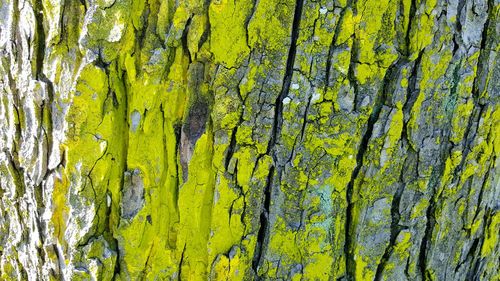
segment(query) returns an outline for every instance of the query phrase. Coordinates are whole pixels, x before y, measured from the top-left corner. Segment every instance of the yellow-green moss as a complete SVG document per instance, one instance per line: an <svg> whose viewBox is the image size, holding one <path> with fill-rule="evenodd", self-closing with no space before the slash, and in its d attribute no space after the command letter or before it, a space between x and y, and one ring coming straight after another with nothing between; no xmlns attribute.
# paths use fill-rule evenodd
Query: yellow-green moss
<svg viewBox="0 0 500 281"><path fill-rule="evenodd" d="M243 59L246 58L250 50L246 41L246 30L244 24L247 18L250 14L253 3L250 1L241 1L221 0L210 4L209 12L211 33L210 46L211 51L214 55L215 62L224 64L228 68L233 67Z"/></svg>

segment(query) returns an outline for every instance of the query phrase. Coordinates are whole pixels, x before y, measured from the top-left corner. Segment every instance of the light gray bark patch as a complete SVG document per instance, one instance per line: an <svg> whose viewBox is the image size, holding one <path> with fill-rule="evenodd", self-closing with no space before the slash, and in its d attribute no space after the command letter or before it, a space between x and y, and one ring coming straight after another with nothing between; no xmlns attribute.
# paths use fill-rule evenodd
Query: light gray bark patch
<svg viewBox="0 0 500 281"><path fill-rule="evenodd" d="M131 114L130 120L131 120L130 128L132 132L136 132L137 128L139 127L141 118L141 114L136 110L134 110Z"/></svg>
<svg viewBox="0 0 500 281"><path fill-rule="evenodd" d="M124 183L122 193L121 209L122 213L122 217L126 219L130 219L134 217L144 205L144 185L140 170L136 169L132 171L126 171L124 174Z"/></svg>

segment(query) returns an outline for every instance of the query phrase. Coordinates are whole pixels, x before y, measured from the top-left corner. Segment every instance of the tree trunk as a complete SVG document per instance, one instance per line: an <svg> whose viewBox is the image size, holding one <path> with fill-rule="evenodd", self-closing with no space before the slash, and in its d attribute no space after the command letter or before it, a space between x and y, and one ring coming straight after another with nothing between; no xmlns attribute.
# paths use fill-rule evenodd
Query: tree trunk
<svg viewBox="0 0 500 281"><path fill-rule="evenodd" d="M500 65L498 61L500 34L500 3L496 0L381 0L289 1L271 0L2 0L0 7L0 280L500 280Z"/></svg>

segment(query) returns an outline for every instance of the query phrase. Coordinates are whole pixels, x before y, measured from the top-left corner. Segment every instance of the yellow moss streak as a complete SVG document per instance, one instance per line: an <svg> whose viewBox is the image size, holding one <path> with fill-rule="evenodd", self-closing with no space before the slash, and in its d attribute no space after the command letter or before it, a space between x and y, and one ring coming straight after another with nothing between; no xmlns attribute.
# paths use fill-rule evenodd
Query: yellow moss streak
<svg viewBox="0 0 500 281"><path fill-rule="evenodd" d="M215 172L212 167L213 143L213 138L210 131L201 136L197 141L193 156L189 164L189 174L188 179L181 187L179 197L180 223L179 228L179 235L177 243L177 249L185 249L185 251L179 252L178 260L183 256L183 261L180 269L182 274L179 278L190 280L205 280L204 276L207 276L208 258L207 244L210 232L210 224L212 216L212 208L215 180Z"/></svg>
<svg viewBox="0 0 500 281"><path fill-rule="evenodd" d="M232 68L246 58L250 50L246 43L247 33L245 25L247 19L250 15L251 9L253 4L252 1L242 1L222 0L220 1L212 1L209 10L210 26L211 30L210 45L210 49L214 56L214 62L223 64L228 68Z"/></svg>

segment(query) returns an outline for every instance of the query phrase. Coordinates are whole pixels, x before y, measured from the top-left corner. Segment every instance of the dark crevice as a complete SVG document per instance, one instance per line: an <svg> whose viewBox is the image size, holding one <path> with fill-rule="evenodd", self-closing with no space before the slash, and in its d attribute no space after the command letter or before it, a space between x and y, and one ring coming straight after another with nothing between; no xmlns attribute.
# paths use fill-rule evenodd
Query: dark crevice
<svg viewBox="0 0 500 281"><path fill-rule="evenodd" d="M236 137L238 126L235 126L232 131L231 136L230 143L227 152L225 160L225 164L224 166L226 171L228 171L228 169L229 165L234 153L236 144Z"/></svg>
<svg viewBox="0 0 500 281"><path fill-rule="evenodd" d="M150 5L147 0L145 4L145 8L142 12L141 16L141 20L144 24L140 30L136 30L136 35L139 49L142 49L144 45L144 41L146 40L146 36L148 32L149 26L149 15L151 11L150 10Z"/></svg>
<svg viewBox="0 0 500 281"><path fill-rule="evenodd" d="M283 104L283 99L288 95L293 75L293 69L297 48L297 40L299 35L302 12L304 0L297 0L295 7L291 33L291 40L286 65L285 73L281 90L276 100L272 131L265 155L269 155L273 156L274 151L273 150L277 142L277 139L281 133ZM275 169L274 164L270 169L264 189L264 202L260 217L260 225L258 233L256 247L252 263L252 267L259 281L258 269L263 261L264 251L268 238L270 210L273 180ZM257 162L263 156L259 155ZM280 180L280 175L278 175L278 180Z"/></svg>
<svg viewBox="0 0 500 281"><path fill-rule="evenodd" d="M436 216L436 211L440 204L442 192L440 191L440 187L445 169L446 161L450 155L452 146L451 142L449 141L451 128L450 122L452 121L449 117L448 124L444 124L445 128L446 128L442 134L441 138L440 153L438 163L433 168L427 189L431 191L431 197L429 200L429 205L426 210L426 224L423 237L422 236L417 264L421 275L421 280L432 280L431 272L427 268L427 264L428 250L431 249L432 237L437 221Z"/></svg>
<svg viewBox="0 0 500 281"><path fill-rule="evenodd" d="M355 182L363 166L364 156L368 149L368 143L373 133L374 125L378 121L382 108L386 101L388 92L390 91L390 83L392 83L395 75L400 69L404 61L400 59L390 66L385 75L382 88L376 99L372 112L369 117L366 130L362 138L356 157L356 165L351 175L351 178L346 189L346 197L347 205L346 210L345 239L344 252L345 256L347 279L349 280L353 280L355 275L355 268L354 249L355 245L353 229L353 221L354 203L352 199L354 191Z"/></svg>
<svg viewBox="0 0 500 281"><path fill-rule="evenodd" d="M360 101L361 96L360 95L359 87L355 72L356 64L359 60L358 59L359 46L360 42L359 41L354 34L352 46L349 66L347 74L347 78L354 92L354 105L353 110L356 112L358 109L358 105Z"/></svg>
<svg viewBox="0 0 500 281"><path fill-rule="evenodd" d="M354 26L354 32L351 37L352 39L352 44L350 50L350 55L349 64L347 72L347 80L349 81L349 85L352 87L354 94L353 103L353 111L356 112L358 111L358 105L360 101L361 96L360 95L360 91L358 82L356 76L356 64L359 63L359 55L360 43L359 38L356 37L357 31L357 26ZM352 2L349 2L349 5L352 6L352 10L353 16L358 16L358 12L356 3L353 6Z"/></svg>
<svg viewBox="0 0 500 281"><path fill-rule="evenodd" d="M481 70L484 66L481 64L482 60L481 58L485 56L489 57L489 54L491 49L486 47L486 45L488 42L488 31L490 23L490 19L495 19L496 15L494 14L495 10L495 7L494 0L488 0L487 3L488 6L487 11L488 15L484 24L483 29L481 33L480 50L480 54L478 63L482 65L478 65L478 69L477 73L480 74L479 67L481 66ZM479 89L476 89L477 94L480 94ZM494 29L491 30L496 34ZM477 85L474 82L475 86ZM490 41L493 42L495 41Z"/></svg>
<svg viewBox="0 0 500 281"><path fill-rule="evenodd" d="M456 35L455 35L452 40L453 44L453 52L452 50L453 57L458 52L460 48L460 44L457 42Z"/></svg>
<svg viewBox="0 0 500 281"><path fill-rule="evenodd" d="M303 120L301 130L301 142L303 139L306 127L307 119L307 117L311 102L312 98L312 96L310 96L306 105L306 107L303 116ZM294 146L295 148L295 145ZM293 156L293 153L292 154Z"/></svg>
<svg viewBox="0 0 500 281"><path fill-rule="evenodd" d="M192 63L192 60L188 45L187 38L189 31L190 26L192 21L192 16L190 16L186 22L184 29L182 33L181 41L184 54L189 59L189 63Z"/></svg>
<svg viewBox="0 0 500 281"><path fill-rule="evenodd" d="M247 208L246 195L244 192L243 187L238 184L238 179L237 174L238 176L238 172L237 168L238 168L237 162L235 165L234 178L235 185L239 192L239 197L243 197L243 210L240 217L240 221L244 227L245 231L242 233L246 233L247 225L245 220L246 208Z"/></svg>
<svg viewBox="0 0 500 281"><path fill-rule="evenodd" d="M259 0L253 0L252 8L250 12L245 19L244 24L246 40L246 44L249 49L251 49L250 45L249 44L249 36L248 27L251 20L256 10L258 3Z"/></svg>
<svg viewBox="0 0 500 281"><path fill-rule="evenodd" d="M405 160L401 171L399 181L399 185L393 197L391 205L391 215L390 236L389 243L385 250L380 262L377 267L375 276L374 281L378 281L382 280L384 270L386 266L388 261L392 254L396 245L397 238L401 231L408 228L407 226L403 226L399 224L401 216L400 211L400 206L402 195L406 186L406 182L404 176L406 172L410 172L411 168L410 165L418 160L418 155L414 152L408 146L408 156ZM414 179L418 173L416 169L413 172Z"/></svg>
<svg viewBox="0 0 500 281"><path fill-rule="evenodd" d="M432 235L437 222L436 217L436 211L438 208L441 198L442 192L439 191L445 169L446 161L451 153L452 143L448 140L450 139L451 125L450 126L451 117L448 117L448 124L443 125L445 129L441 136L442 141L439 149L440 153L438 161L434 166L431 173L429 183L427 189L431 191L431 197L429 200L429 204L426 210L426 225L420 246L417 264L421 275L421 280L432 280L431 272L427 268L427 263L428 251L432 242Z"/></svg>
<svg viewBox="0 0 500 281"><path fill-rule="evenodd" d="M129 135L130 126L129 121L129 115L130 111L128 101L128 91L129 87L128 82L127 75L126 71L123 70L121 80L123 84L123 101L124 99L123 105L124 127L122 128L123 134L122 153L121 158L120 167L122 171L120 181L120 193L124 190L126 179L126 172L128 169L128 157ZM119 219L118 224L121 223Z"/></svg>
<svg viewBox="0 0 500 281"><path fill-rule="evenodd" d="M62 279L59 280L64 280L62 274L62 270L65 266L65 260L57 244L52 244L52 248L55 253L55 254L57 261L57 272L54 272L55 276Z"/></svg>
<svg viewBox="0 0 500 281"><path fill-rule="evenodd" d="M85 13L87 10L86 0L79 0L79 1L84 8Z"/></svg>
<svg viewBox="0 0 500 281"><path fill-rule="evenodd" d="M453 55L455 55L460 49L460 45L464 42L461 38L462 28L462 23L461 21L463 10L465 6L465 0L459 0L457 7L456 26L456 31L453 36L452 40L454 45L453 50Z"/></svg>
<svg viewBox="0 0 500 281"><path fill-rule="evenodd" d="M486 188L486 185L488 181L490 175L490 171L495 169L494 164L495 166L496 161L496 157L494 156L492 156L490 167L488 169L485 175L482 183L480 189L478 197L477 202L478 205L482 203L483 201L484 192ZM478 215L479 215L481 208L476 208L472 221L476 221Z"/></svg>
<svg viewBox="0 0 500 281"><path fill-rule="evenodd" d="M245 113L241 112L238 122L232 130L231 135L230 143L227 152L225 160L225 170L228 171L228 168L231 160L234 154L236 147L236 137L238 130L240 126L244 121L243 114ZM242 104L241 106L244 106L245 100L242 100L240 90L238 85L237 89L240 100Z"/></svg>
<svg viewBox="0 0 500 281"><path fill-rule="evenodd" d="M410 49L411 41L411 30L413 23L415 19L417 7L417 0L411 0L411 2L408 21L408 26L406 32L405 38L406 48L406 56L409 57L411 56L411 47Z"/></svg>
<svg viewBox="0 0 500 281"><path fill-rule="evenodd" d="M211 25L210 18L209 7L211 0L205 0L204 5L204 10L206 11L205 15L206 15L205 23L203 32L199 39L197 46L198 46L198 50L200 50L205 42L210 39L211 35ZM198 52L193 55L195 56L194 60L198 60ZM200 61L204 61L205 59L200 57Z"/></svg>
<svg viewBox="0 0 500 281"><path fill-rule="evenodd" d="M421 50L413 66L412 71L409 78L409 84L407 90L406 100L404 104L402 109L404 118L403 121L403 127L401 133L401 139L405 140L409 143L407 144L414 150L418 149L413 147L413 143L410 140L408 134L408 123L410 119L411 115L410 114L419 95L420 91L418 84L419 78L418 80L418 75L422 57L425 50Z"/></svg>
<svg viewBox="0 0 500 281"><path fill-rule="evenodd" d="M99 68L105 71L108 77L109 77L109 68L111 64L110 62L106 62L104 59L102 54L103 52L102 48L100 48L95 61L94 60L94 65Z"/></svg>
<svg viewBox="0 0 500 281"><path fill-rule="evenodd" d="M462 171L466 161L469 154L472 150L471 148L480 126L480 120L483 113L487 107L487 105L480 105L474 99L474 105L473 110L469 117L464 134L462 156L460 162L454 170L453 174L454 176L454 181L459 180L461 172ZM474 129L472 128L474 124L476 125Z"/></svg>
<svg viewBox="0 0 500 281"><path fill-rule="evenodd" d="M467 260L471 260L472 262L469 267L469 270L467 274L467 280L482 280L481 275L484 264L485 258L478 255L478 251L480 252L484 243L486 236L485 232L492 222L492 210L488 208L485 211L482 221L482 231L474 241L470 251L468 253Z"/></svg>
<svg viewBox="0 0 500 281"><path fill-rule="evenodd" d="M175 136L175 158L176 166L175 164L176 174L176 178L175 176L176 184L176 189L174 193L174 200L176 203L176 210L178 210L179 203L178 201L179 197L180 179L182 175L180 174L181 172L179 168L180 164L179 162L180 160L180 150L182 125L181 122L179 122L175 124L174 123L173 128Z"/></svg>
<svg viewBox="0 0 500 281"><path fill-rule="evenodd" d="M41 127L45 136L47 149L46 154L46 160L47 170L43 178L46 179L50 171L48 168L49 166L50 155L52 154L53 137L52 134L53 130L52 109L54 98L54 92L53 83L48 79L44 79L45 84L46 82L48 99L47 101L44 100L42 104L42 125ZM64 155L65 154L61 155L61 159L60 163L62 163L64 159Z"/></svg>
<svg viewBox="0 0 500 281"><path fill-rule="evenodd" d="M480 51L477 66L476 76L474 77L472 89L472 96L474 103L473 111L469 117L464 135L464 146L463 153L460 164L455 168L454 175L457 179L464 166L468 155L470 153L472 144L475 138L480 125L480 119L483 112L486 108L488 104L481 104L480 99L481 94L485 85L481 85L483 74L486 68L485 64L489 57L489 52L486 47L487 41L487 36L489 25L490 17L493 17L493 8L490 0L488 3L488 7L489 13L484 25L481 36ZM472 129L473 124L477 124L474 132Z"/></svg>
<svg viewBox="0 0 500 281"><path fill-rule="evenodd" d="M48 169L50 157L52 150L52 108L54 97L54 86L51 80L47 78L43 72L43 68L46 48L46 43L45 30L43 24L44 19L43 8L43 4L41 0L37 0L35 4L35 9L34 9L36 24L36 45L35 76L37 80L44 82L47 88L46 90L47 94L47 100L42 100L41 111L41 119L42 123L41 128L45 136L47 149L45 157L47 167ZM46 179L51 171L47 169L45 173L42 179Z"/></svg>
<svg viewBox="0 0 500 281"><path fill-rule="evenodd" d="M457 8L456 23L457 33L455 34L460 34L462 31L462 21L463 10L465 6L466 2L465 0L459 0L458 3Z"/></svg>
<svg viewBox="0 0 500 281"><path fill-rule="evenodd" d="M177 276L179 281L183 280L182 279L181 274L182 276L182 266L184 261L184 257L186 249L186 244L184 244L183 251L182 251L178 267L178 276Z"/></svg>
<svg viewBox="0 0 500 281"><path fill-rule="evenodd" d="M266 185L264 188L264 202L260 216L260 227L257 236L257 241L253 259L252 262L252 267L256 275L258 280L260 280L260 276L258 276L258 269L262 261L263 254L269 230L269 221L271 198L271 189L273 182L275 168L276 167L272 166L267 177Z"/></svg>
<svg viewBox="0 0 500 281"><path fill-rule="evenodd" d="M465 259L456 266L454 271L457 272L465 263L469 262L470 263L472 261L475 254L477 250L479 242L479 238L475 238L471 246L467 252Z"/></svg>
<svg viewBox="0 0 500 281"><path fill-rule="evenodd" d="M409 114L411 111L417 98L418 98L419 91L418 80L419 82L418 75L422 58L424 51L423 49L421 52L420 50L418 57L417 57L413 66L412 71L408 80L409 80L407 92L406 100L403 106L403 112L407 118L405 119L409 119ZM406 124L408 120L405 120Z"/></svg>
<svg viewBox="0 0 500 281"><path fill-rule="evenodd" d="M174 49L171 49L167 47L165 48L167 51L167 61L164 66L163 74L161 75L162 79L168 80L168 77L171 70L171 68L174 63L175 57L175 53Z"/></svg>
<svg viewBox="0 0 500 281"><path fill-rule="evenodd" d="M43 24L44 18L43 7L42 0L36 0L34 10L35 17L36 35L35 35L37 39L35 45L36 52L35 67L35 73L36 79L40 80L43 74L43 60L44 62L46 44L45 43L45 32Z"/></svg>
<svg viewBox="0 0 500 281"><path fill-rule="evenodd" d="M278 137L281 131L282 122L283 100L288 94L290 87L293 74L293 68L295 60L297 46L296 46L299 33L300 23L303 5L303 0L297 0L296 2L294 15L291 36L291 41L288 55L286 65L285 75L283 81L282 89L277 98L275 104L274 120L270 139L268 145L266 154L270 154L271 151L274 147L277 141L277 137Z"/></svg>
<svg viewBox="0 0 500 281"><path fill-rule="evenodd" d="M118 0L114 0L111 4L105 5L101 8L104 10L107 10L113 8L117 1Z"/></svg>
<svg viewBox="0 0 500 281"><path fill-rule="evenodd" d="M205 29L200 37L198 44L198 50L200 50L205 42L209 39L210 35L210 27L209 27Z"/></svg>
<svg viewBox="0 0 500 281"><path fill-rule="evenodd" d="M420 247L418 260L417 264L420 271L421 276L421 280L432 280L430 274L427 270L427 255L428 245L432 237L432 234L436 221L434 214L436 207L436 191L434 191L431 199L429 203L429 206L426 211L426 225ZM434 169L431 178L438 176Z"/></svg>
<svg viewBox="0 0 500 281"><path fill-rule="evenodd" d="M116 252L116 258L113 271L113 278L110 280L117 280L117 276L120 275L121 269L120 263L122 256L122 255L120 252L119 244L118 240L114 237L112 237L112 246Z"/></svg>
<svg viewBox="0 0 500 281"><path fill-rule="evenodd" d="M346 5L346 7L341 10L338 21L337 21L331 43L330 43L326 64L326 70L324 86L326 92L326 89L329 85L331 67L333 56L337 43L338 37L341 31L342 24L345 14L347 10L351 5L353 0L349 0Z"/></svg>
<svg viewBox="0 0 500 281"><path fill-rule="evenodd" d="M145 262L141 272L140 272L139 276L141 276L137 279L144 280L145 280L147 275L148 267L151 267L151 265L147 265L151 262L150 261L152 253L152 250L154 246L154 243L152 243L148 251L148 254Z"/></svg>
<svg viewBox="0 0 500 281"><path fill-rule="evenodd" d="M450 100L448 101L444 104L445 108L446 115L450 118L452 118L456 105L458 98L458 85L461 81L460 73L459 73L462 66L462 59L460 59L460 60L455 67L453 71L452 81L452 84L450 88Z"/></svg>

